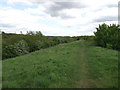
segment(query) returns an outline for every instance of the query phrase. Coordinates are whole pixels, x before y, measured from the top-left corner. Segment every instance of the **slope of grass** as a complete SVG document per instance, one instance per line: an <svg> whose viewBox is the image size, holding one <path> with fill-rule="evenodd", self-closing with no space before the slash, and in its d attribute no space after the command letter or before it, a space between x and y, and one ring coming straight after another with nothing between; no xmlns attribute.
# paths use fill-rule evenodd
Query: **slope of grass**
<svg viewBox="0 0 120 90"><path fill-rule="evenodd" d="M37 87L37 88L41 87L45 88L58 87L76 87L74 86L78 78L79 73L78 70L80 64L78 64L79 62L79 52L80 54L79 47L79 43L81 42L75 42L73 43L72 43L64 45L60 45L53 47L34 52L30 54L3 61L3 87L7 87L8 88L13 87L18 88L22 87L26 88L30 87L33 88Z"/></svg>
<svg viewBox="0 0 120 90"><path fill-rule="evenodd" d="M85 87L89 87L93 88L98 87L106 87L110 88L113 87L117 87L118 83L117 84L118 78L118 55L117 51L93 46L88 42L82 41L76 41L78 42L74 42L67 44L63 44L38 51L31 53L30 54L3 61L3 88L72 88L79 87L77 88Z"/></svg>

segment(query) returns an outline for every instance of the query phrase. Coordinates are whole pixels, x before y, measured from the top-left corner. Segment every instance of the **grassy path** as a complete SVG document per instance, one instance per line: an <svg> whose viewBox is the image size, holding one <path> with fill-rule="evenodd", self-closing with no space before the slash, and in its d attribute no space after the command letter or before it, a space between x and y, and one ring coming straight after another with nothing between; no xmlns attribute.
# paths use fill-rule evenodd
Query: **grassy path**
<svg viewBox="0 0 120 90"><path fill-rule="evenodd" d="M114 50L107 49L93 46L88 42L84 41L78 41L76 42L69 43L67 44L63 44L52 47L31 53L29 54L14 58L3 61L3 88L103 88L114 88L118 87L118 52Z"/></svg>
<svg viewBox="0 0 120 90"><path fill-rule="evenodd" d="M81 78L79 82L78 83L77 88L89 88L93 86L95 86L99 87L101 85L93 79L90 79L89 75L88 77L88 73L91 73L89 72L88 71L88 64L87 60L86 56L87 58L86 52L87 52L86 48L87 46L84 41L81 41L80 50L79 48L80 52L80 62L81 66L80 73L80 78Z"/></svg>
<svg viewBox="0 0 120 90"><path fill-rule="evenodd" d="M85 57L85 46L83 42L82 41L79 51L80 49L80 62L81 66L80 73L80 79L81 77L79 84L78 82L78 86L76 87L80 88L84 88L89 87L89 83L87 79L87 75L86 75L88 71L87 66L86 60Z"/></svg>
<svg viewBox="0 0 120 90"><path fill-rule="evenodd" d="M111 88L109 87L113 88L118 87L118 59L117 55L118 57L118 52L117 52L114 50L106 49L98 47L93 46L90 44L86 42L82 41L81 40L80 49L80 62L81 66L80 73L80 79L81 77L80 81L77 86L79 88Z"/></svg>
<svg viewBox="0 0 120 90"><path fill-rule="evenodd" d="M79 51L80 49L80 63L81 67L80 72L80 78L81 78L79 82L78 83L77 88L91 88L89 87L93 86L95 86L93 85L97 83L93 80L88 78L90 77L86 74L89 73L88 70L88 64L86 58L86 46L84 42L85 41L81 41L80 47Z"/></svg>

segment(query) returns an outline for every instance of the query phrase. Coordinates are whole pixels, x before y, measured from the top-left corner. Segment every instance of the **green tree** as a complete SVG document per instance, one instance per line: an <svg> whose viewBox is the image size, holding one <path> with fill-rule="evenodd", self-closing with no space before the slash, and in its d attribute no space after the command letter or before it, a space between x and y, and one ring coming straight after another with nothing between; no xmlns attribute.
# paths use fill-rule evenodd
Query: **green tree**
<svg viewBox="0 0 120 90"><path fill-rule="evenodd" d="M110 48L118 50L120 49L119 45L120 37L119 39L120 33L119 25L114 24L110 25L112 24L108 25L104 23L104 24L98 26L100 27L96 28L97 30L98 31L94 32L95 36L95 41L97 45L107 48Z"/></svg>

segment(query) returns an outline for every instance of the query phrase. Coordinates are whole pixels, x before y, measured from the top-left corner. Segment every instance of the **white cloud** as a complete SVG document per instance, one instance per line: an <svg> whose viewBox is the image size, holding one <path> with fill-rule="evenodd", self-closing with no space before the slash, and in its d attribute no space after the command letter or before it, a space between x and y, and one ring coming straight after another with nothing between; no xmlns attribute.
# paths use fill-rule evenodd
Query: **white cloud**
<svg viewBox="0 0 120 90"><path fill-rule="evenodd" d="M117 19L116 19L118 15L118 8L116 7L118 3L118 0L90 0L88 3L88 0L74 0L74 2L79 2L77 3L81 5L84 4L85 6L84 8L83 6L75 8L75 4L69 4L73 5L73 8L70 8L70 6L66 3L61 3L57 4L53 2L47 1L41 2L38 0L9 0L6 2L10 5L5 7L0 6L0 28L4 29L8 32L15 32L19 33L21 30L25 33L28 30L36 31L40 31L45 35L60 35L64 36L68 35L72 36L81 35L93 35L93 31L95 31L95 27L99 26L97 25L99 24L106 23L108 24L117 23ZM12 6L13 4L16 5L16 3L19 4L24 4L32 6L32 5L36 4L38 6L35 8L28 7L23 10L17 8L13 8ZM64 7L57 7L55 8L55 5L60 5ZM56 25L50 25L53 21L55 24ZM54 10L52 6L52 9L49 8L53 5L55 9ZM55 15L56 14L51 12L58 12L57 15ZM51 16L51 14L55 14L53 15L55 16ZM67 5L69 6L64 6ZM65 8L66 7L67 7L69 8Z"/></svg>
<svg viewBox="0 0 120 90"><path fill-rule="evenodd" d="M32 2L29 0L8 0L7 3L10 4L14 4L19 3L23 4L32 5Z"/></svg>
<svg viewBox="0 0 120 90"><path fill-rule="evenodd" d="M5 9L1 9L0 12L1 13L0 16L0 21L4 23L11 24L16 25L14 26L23 24L36 23L39 19L43 19L39 16L34 16L30 15L30 13L23 10L19 10L11 8L3 8Z"/></svg>
<svg viewBox="0 0 120 90"><path fill-rule="evenodd" d="M78 17L79 18L83 12L83 10L79 9L71 8L73 9L64 9L60 12L61 14L65 13L66 15L71 16L77 18ZM72 13L71 14L71 12L72 12Z"/></svg>

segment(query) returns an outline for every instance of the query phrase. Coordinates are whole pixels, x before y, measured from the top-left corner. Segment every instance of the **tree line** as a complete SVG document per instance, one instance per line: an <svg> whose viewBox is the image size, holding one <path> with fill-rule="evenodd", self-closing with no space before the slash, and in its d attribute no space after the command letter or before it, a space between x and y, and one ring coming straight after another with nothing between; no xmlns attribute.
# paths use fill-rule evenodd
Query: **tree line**
<svg viewBox="0 0 120 90"><path fill-rule="evenodd" d="M30 52L34 52L34 51L46 48L60 44L65 43L71 42L79 39L77 37L73 37L65 36L67 37L53 36L45 36L39 31L35 32L31 31L29 31L25 34L20 33L22 34L10 33L8 33L2 32L2 60L18 56L30 53Z"/></svg>

